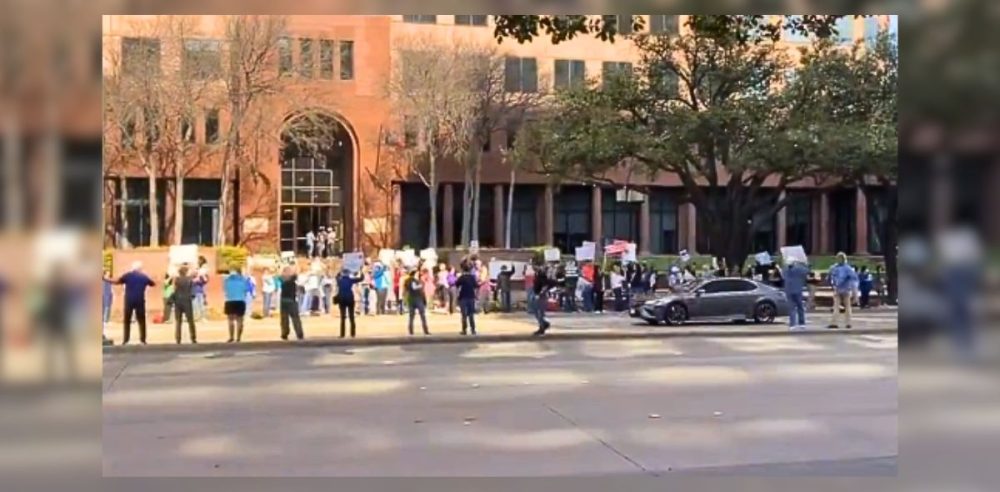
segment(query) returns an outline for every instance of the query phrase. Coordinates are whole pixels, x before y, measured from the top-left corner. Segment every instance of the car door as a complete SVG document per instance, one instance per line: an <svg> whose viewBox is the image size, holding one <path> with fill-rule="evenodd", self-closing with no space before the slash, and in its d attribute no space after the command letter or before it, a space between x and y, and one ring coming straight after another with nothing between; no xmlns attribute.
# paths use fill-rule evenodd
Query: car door
<svg viewBox="0 0 1000 492"><path fill-rule="evenodd" d="M733 317L746 316L753 312L753 307L756 297L757 284L748 280L740 279L731 279L726 286L727 295L725 298L725 305L723 309L727 316Z"/></svg>
<svg viewBox="0 0 1000 492"><path fill-rule="evenodd" d="M713 280L705 283L698 287L692 300L690 301L689 316L693 318L703 318L725 316L719 313L724 312L727 299L725 289L725 284L726 280Z"/></svg>

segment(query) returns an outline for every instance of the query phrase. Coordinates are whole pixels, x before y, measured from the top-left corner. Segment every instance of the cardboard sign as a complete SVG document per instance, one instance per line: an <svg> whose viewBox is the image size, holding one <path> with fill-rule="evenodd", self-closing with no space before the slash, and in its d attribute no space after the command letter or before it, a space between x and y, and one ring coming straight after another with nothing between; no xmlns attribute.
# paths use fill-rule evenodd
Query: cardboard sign
<svg viewBox="0 0 1000 492"><path fill-rule="evenodd" d="M559 262L561 254L559 248L549 248L544 250L544 260L547 262Z"/></svg>
<svg viewBox="0 0 1000 492"><path fill-rule="evenodd" d="M760 252L755 255L755 259L758 264L763 265L768 265L772 264L772 259L770 253L766 252Z"/></svg>
<svg viewBox="0 0 1000 492"><path fill-rule="evenodd" d="M170 247L168 255L170 265L181 265L186 263L192 265L197 265L198 261L198 244L190 244L188 245L175 245Z"/></svg>
<svg viewBox="0 0 1000 492"><path fill-rule="evenodd" d="M508 270L513 269L513 273L512 280L523 280L523 274L526 264L528 263L520 261L498 260L491 260L488 265L488 268L490 279L496 280L502 268L506 266Z"/></svg>
<svg viewBox="0 0 1000 492"><path fill-rule="evenodd" d="M378 257L380 262L387 266L392 265L396 256L396 252L391 249L380 249Z"/></svg>
<svg viewBox="0 0 1000 492"><path fill-rule="evenodd" d="M585 241L582 246L576 248L575 254L576 253L575 257L577 261L594 261L596 254L596 244L593 242Z"/></svg>
<svg viewBox="0 0 1000 492"><path fill-rule="evenodd" d="M622 261L627 263L632 262L637 262L637 254L636 256L637 247L635 243L629 243L627 246L622 258Z"/></svg>
<svg viewBox="0 0 1000 492"><path fill-rule="evenodd" d="M808 259L803 247L800 244L795 246L788 246L780 248L784 263L787 265L793 262L799 262L808 264Z"/></svg>
<svg viewBox="0 0 1000 492"><path fill-rule="evenodd" d="M361 270L364 264L364 254L360 252L356 252L352 253L345 253L343 256L343 268L353 273L355 273Z"/></svg>

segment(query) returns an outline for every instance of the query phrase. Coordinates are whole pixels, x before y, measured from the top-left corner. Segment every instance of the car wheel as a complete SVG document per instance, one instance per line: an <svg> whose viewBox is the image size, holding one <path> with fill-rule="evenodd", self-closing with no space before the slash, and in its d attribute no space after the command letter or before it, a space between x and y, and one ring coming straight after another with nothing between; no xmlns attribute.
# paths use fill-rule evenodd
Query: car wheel
<svg viewBox="0 0 1000 492"><path fill-rule="evenodd" d="M688 315L685 305L678 303L674 303L667 306L664 316L666 322L671 325L678 325L687 320Z"/></svg>
<svg viewBox="0 0 1000 492"><path fill-rule="evenodd" d="M757 304L754 311L754 321L757 323L769 323L773 322L776 316L777 309L773 303L766 301Z"/></svg>

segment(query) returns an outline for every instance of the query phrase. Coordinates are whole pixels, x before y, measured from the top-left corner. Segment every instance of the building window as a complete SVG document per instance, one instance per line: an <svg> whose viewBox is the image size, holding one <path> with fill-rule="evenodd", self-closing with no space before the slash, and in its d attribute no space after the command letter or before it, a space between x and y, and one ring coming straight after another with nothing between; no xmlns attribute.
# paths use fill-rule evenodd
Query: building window
<svg viewBox="0 0 1000 492"><path fill-rule="evenodd" d="M404 15L403 18L404 22L410 23L431 24L436 24L437 20L437 15Z"/></svg>
<svg viewBox="0 0 1000 492"><path fill-rule="evenodd" d="M488 21L488 15L455 15L455 24L458 25L483 26L486 26Z"/></svg>
<svg viewBox="0 0 1000 492"><path fill-rule="evenodd" d="M857 189L846 189L837 191L831 193L829 201L833 230L830 236L832 238L834 251L854 254L856 250L856 221ZM830 224L821 224L820 227L830 227Z"/></svg>
<svg viewBox="0 0 1000 492"><path fill-rule="evenodd" d="M220 125L219 110L214 108L207 111L205 121L205 142L211 144L217 144L220 140Z"/></svg>
<svg viewBox="0 0 1000 492"><path fill-rule="evenodd" d="M631 15L602 15L605 24L609 24L614 25L617 33L622 34L631 34L633 30L633 20Z"/></svg>
<svg viewBox="0 0 1000 492"><path fill-rule="evenodd" d="M314 67L315 63L314 59L315 55L314 50L314 42L310 39L299 39L300 53L300 60L299 73L302 78L313 78L314 74Z"/></svg>
<svg viewBox="0 0 1000 492"><path fill-rule="evenodd" d="M610 240L615 239L627 240L633 242L638 242L639 236L639 221L641 202L619 201L619 190L614 188L602 188L602 229L603 237ZM621 198L626 198L623 194Z"/></svg>
<svg viewBox="0 0 1000 492"><path fill-rule="evenodd" d="M293 69L293 61L291 44L291 40L288 38L280 38L278 42L279 70L279 75L283 76L290 75Z"/></svg>
<svg viewBox="0 0 1000 492"><path fill-rule="evenodd" d="M852 15L847 15L840 18L835 22L835 39L840 43L850 43L853 41L854 33L854 19Z"/></svg>
<svg viewBox="0 0 1000 492"><path fill-rule="evenodd" d="M655 254L672 254L679 252L678 215L678 201L676 195L665 189L656 189L650 195L650 251Z"/></svg>
<svg viewBox="0 0 1000 492"><path fill-rule="evenodd" d="M563 60L557 59L554 63L554 67L555 77L554 82L555 88L560 89L583 87L586 78L585 69L585 62L582 60Z"/></svg>
<svg viewBox="0 0 1000 492"><path fill-rule="evenodd" d="M196 244L204 246L214 246L217 236L219 224L219 206L221 199L221 179L192 179L184 179L183 192L183 204L182 244Z"/></svg>
<svg viewBox="0 0 1000 492"><path fill-rule="evenodd" d="M651 33L658 33L671 35L675 35L679 33L679 16L675 15L650 15L649 26Z"/></svg>
<svg viewBox="0 0 1000 492"><path fill-rule="evenodd" d="M334 68L334 41L330 40L320 40L320 67L319 65L320 78L329 80L333 78Z"/></svg>
<svg viewBox="0 0 1000 492"><path fill-rule="evenodd" d="M633 67L631 63L627 62L620 62L606 61L602 63L602 86L607 87L610 81L616 77L627 76L632 76Z"/></svg>
<svg viewBox="0 0 1000 492"><path fill-rule="evenodd" d="M812 202L811 198L808 194L788 192L789 198L785 205L786 228L786 246L802 245L806 253L811 253L812 237L811 229L812 223Z"/></svg>
<svg viewBox="0 0 1000 492"><path fill-rule="evenodd" d="M895 190L880 189L868 194L869 200L867 204L868 222L868 252L871 254L884 254L885 236L886 225L889 221L888 206L889 193L895 193Z"/></svg>
<svg viewBox="0 0 1000 492"><path fill-rule="evenodd" d="M794 22L798 23L802 21L802 15L792 15L787 17L782 21L784 22L783 35L783 39L788 42L809 42L809 35L800 31L791 29L790 25Z"/></svg>
<svg viewBox="0 0 1000 492"><path fill-rule="evenodd" d="M340 53L340 80L351 80L354 78L353 49L353 41L346 41L339 41Z"/></svg>
<svg viewBox="0 0 1000 492"><path fill-rule="evenodd" d="M185 76L195 79L201 80L216 79L220 77L222 72L220 41L211 39L186 39L183 43L183 52L182 69Z"/></svg>
<svg viewBox="0 0 1000 492"><path fill-rule="evenodd" d="M128 247L150 246L151 228L149 182L148 178L124 178L124 185L121 179L115 181L115 187L116 204L114 218L116 235L119 239L118 243ZM166 238L165 204L166 198L166 180L162 179L157 182L156 193L159 222L159 236L162 240Z"/></svg>
<svg viewBox="0 0 1000 492"><path fill-rule="evenodd" d="M510 247L515 248L520 248L538 245L537 234L538 204L541 193L541 188L536 186L518 185L514 189L514 193L511 220L511 240ZM509 195L509 187L505 187L505 200Z"/></svg>
<svg viewBox="0 0 1000 492"><path fill-rule="evenodd" d="M777 239L775 223L775 214L757 213L752 220L756 227L753 233L752 240L752 252L775 252L777 249Z"/></svg>
<svg viewBox="0 0 1000 492"><path fill-rule="evenodd" d="M180 122L181 141L188 143L195 143L195 129L194 131L195 124L193 115L183 115Z"/></svg>
<svg viewBox="0 0 1000 492"><path fill-rule="evenodd" d="M518 128L515 126L508 126L505 131L506 140L505 141L507 152L514 148L513 147L516 141Z"/></svg>
<svg viewBox="0 0 1000 492"><path fill-rule="evenodd" d="M579 186L575 187L563 187L555 198L554 217L554 235L553 239L554 245L564 252L574 251L575 247L580 246L583 242L591 239L591 211L592 207L591 188Z"/></svg>
<svg viewBox="0 0 1000 492"><path fill-rule="evenodd" d="M153 38L122 38L122 69L125 74L134 76L142 74L149 75L159 75L161 72L161 55L160 40Z"/></svg>
<svg viewBox="0 0 1000 492"><path fill-rule="evenodd" d="M537 92L537 64L535 58L529 58L507 57L505 60L505 90L508 92Z"/></svg>

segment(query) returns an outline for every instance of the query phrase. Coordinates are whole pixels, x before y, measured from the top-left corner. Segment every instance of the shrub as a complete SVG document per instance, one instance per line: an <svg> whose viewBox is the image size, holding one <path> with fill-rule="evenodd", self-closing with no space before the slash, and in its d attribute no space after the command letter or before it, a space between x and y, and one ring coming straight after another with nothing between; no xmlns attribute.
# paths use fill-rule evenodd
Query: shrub
<svg viewBox="0 0 1000 492"><path fill-rule="evenodd" d="M231 267L243 268L246 265L249 252L246 248L238 246L219 246L216 251L216 269L218 273L227 273Z"/></svg>

